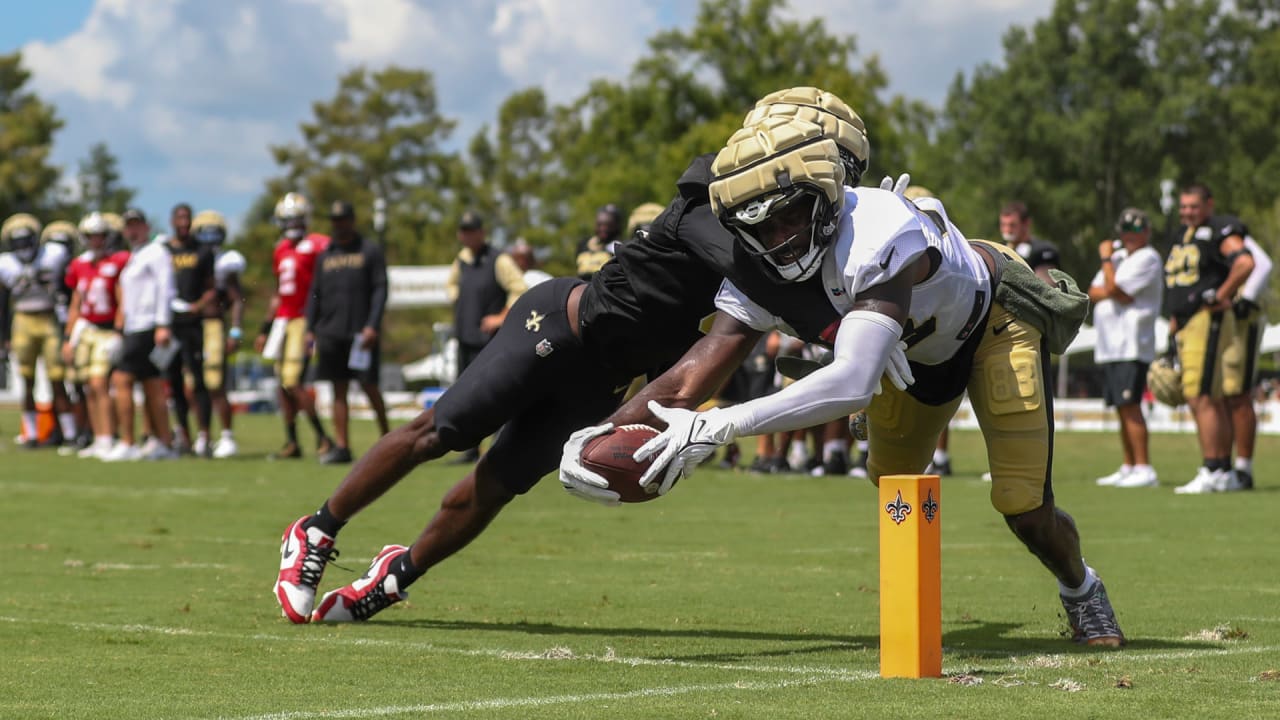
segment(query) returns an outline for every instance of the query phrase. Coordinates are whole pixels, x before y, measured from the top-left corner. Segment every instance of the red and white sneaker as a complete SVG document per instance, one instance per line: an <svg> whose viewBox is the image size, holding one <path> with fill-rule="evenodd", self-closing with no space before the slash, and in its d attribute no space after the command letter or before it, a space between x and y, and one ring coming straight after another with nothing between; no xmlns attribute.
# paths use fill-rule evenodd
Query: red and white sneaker
<svg viewBox="0 0 1280 720"><path fill-rule="evenodd" d="M304 516L292 524L285 532L282 539L280 571L274 587L274 593L285 617L295 624L308 623L314 605L316 592L327 563L339 555L334 545L335 539L316 527L304 528L303 522L312 516Z"/></svg>
<svg viewBox="0 0 1280 720"><path fill-rule="evenodd" d="M364 576L347 586L325 594L312 616L312 622L349 622L366 620L387 607L408 597L408 593L399 589L397 578L389 572L391 565L409 548L398 545L388 545L376 556Z"/></svg>

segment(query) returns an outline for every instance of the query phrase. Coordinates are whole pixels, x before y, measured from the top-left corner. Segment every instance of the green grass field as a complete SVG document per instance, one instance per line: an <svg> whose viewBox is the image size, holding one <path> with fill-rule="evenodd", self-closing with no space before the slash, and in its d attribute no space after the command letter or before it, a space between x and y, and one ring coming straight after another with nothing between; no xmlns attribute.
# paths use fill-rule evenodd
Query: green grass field
<svg viewBox="0 0 1280 720"><path fill-rule="evenodd" d="M1085 556L1105 580L1131 644L1121 651L1090 651L1070 644L1052 578L1014 539L988 504L980 437L970 432L952 435L958 475L943 482L945 680L878 680L876 495L866 481L754 475L705 469L659 502L610 510L572 499L551 479L509 507L478 542L416 583L409 599L363 625L294 627L281 617L270 590L277 569L279 535L290 521L320 505L344 470L263 459L281 438L275 417L241 420L242 460L113 465L0 448L3 529L0 598L0 716L6 718L369 718L380 717L613 718L1264 718L1280 716L1280 569L1277 557L1280 482L1270 470L1280 439L1262 439L1257 492L1212 496L1174 496L1170 486L1190 479L1198 460L1192 436L1156 436L1152 447L1165 487L1145 491L1096 488L1092 480L1117 464L1118 441L1109 434L1059 435L1055 482L1059 503L1075 516L1085 541ZM338 541L345 570L330 566L322 590L352 581L384 543L410 543L461 470L443 464L422 469L348 526ZM5 411L0 427L11 435L17 416ZM357 449L370 444L369 426L360 424Z"/></svg>

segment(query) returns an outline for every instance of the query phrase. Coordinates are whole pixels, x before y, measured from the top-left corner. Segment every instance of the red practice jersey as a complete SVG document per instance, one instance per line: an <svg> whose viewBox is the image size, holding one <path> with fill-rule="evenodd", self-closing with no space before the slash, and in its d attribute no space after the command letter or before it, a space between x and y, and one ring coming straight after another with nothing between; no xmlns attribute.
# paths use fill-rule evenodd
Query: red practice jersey
<svg viewBox="0 0 1280 720"><path fill-rule="evenodd" d="M284 237L277 244L274 251L273 267L277 280L277 291L280 301L276 314L277 318L291 319L304 317L317 258L329 244L329 238L323 235L312 233L296 243Z"/></svg>
<svg viewBox="0 0 1280 720"><path fill-rule="evenodd" d="M117 310L116 288L122 271L130 256L128 251L119 251L96 258L91 252L82 253L69 264L65 280L68 287L79 291L81 300L79 309L80 317L98 326L113 324Z"/></svg>

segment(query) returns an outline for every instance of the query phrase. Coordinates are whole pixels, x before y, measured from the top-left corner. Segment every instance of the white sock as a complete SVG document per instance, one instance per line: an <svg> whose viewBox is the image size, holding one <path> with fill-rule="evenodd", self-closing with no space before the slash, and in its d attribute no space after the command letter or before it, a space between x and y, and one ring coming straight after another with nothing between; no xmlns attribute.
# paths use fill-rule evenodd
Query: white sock
<svg viewBox="0 0 1280 720"><path fill-rule="evenodd" d="M230 429L222 429L220 436L221 438L227 440L233 440L233 434Z"/></svg>
<svg viewBox="0 0 1280 720"><path fill-rule="evenodd" d="M1252 458L1237 457L1234 463L1235 469L1252 474Z"/></svg>
<svg viewBox="0 0 1280 720"><path fill-rule="evenodd" d="M1134 469L1135 466L1128 464L1122 464L1120 467L1120 474L1125 475L1130 474Z"/></svg>
<svg viewBox="0 0 1280 720"><path fill-rule="evenodd" d="M1069 588L1059 582L1060 595L1070 599L1077 599L1083 597L1093 590L1093 588L1098 579L1096 574L1092 568L1086 565L1086 577L1084 582L1077 588Z"/></svg>
<svg viewBox="0 0 1280 720"><path fill-rule="evenodd" d="M37 414L35 411L23 411L21 418L24 438L28 440L38 439Z"/></svg>
<svg viewBox="0 0 1280 720"><path fill-rule="evenodd" d="M865 440L857 440L856 445L857 449L862 453L866 453L869 447L869 441Z"/></svg>
<svg viewBox="0 0 1280 720"><path fill-rule="evenodd" d="M945 450L939 449L935 449L933 455L933 463L936 465L942 465L949 462L949 453Z"/></svg>
<svg viewBox="0 0 1280 720"><path fill-rule="evenodd" d="M101 448L108 448L114 443L114 438L109 435L100 435L95 437L95 444Z"/></svg>
<svg viewBox="0 0 1280 720"><path fill-rule="evenodd" d="M74 414L68 412L59 414L59 421L64 438L69 440L74 438L77 434Z"/></svg>
<svg viewBox="0 0 1280 720"><path fill-rule="evenodd" d="M1145 473L1154 473L1154 469L1151 465L1147 464L1139 464L1132 466L1132 471L1137 471Z"/></svg>
<svg viewBox="0 0 1280 720"><path fill-rule="evenodd" d="M837 455L846 453L846 447L843 441L839 440L829 440L824 443L823 448L823 455L824 461L830 460Z"/></svg>

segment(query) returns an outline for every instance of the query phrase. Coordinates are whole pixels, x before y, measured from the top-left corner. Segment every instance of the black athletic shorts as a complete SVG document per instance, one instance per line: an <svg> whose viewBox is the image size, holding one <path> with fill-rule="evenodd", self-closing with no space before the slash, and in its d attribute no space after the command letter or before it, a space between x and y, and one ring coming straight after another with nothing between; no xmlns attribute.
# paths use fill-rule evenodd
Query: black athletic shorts
<svg viewBox="0 0 1280 720"><path fill-rule="evenodd" d="M354 370L349 367L350 353L355 340L353 336L348 338L317 337L315 353L316 361L316 379L329 382L345 380L350 380L377 385L380 378L380 343L376 342L371 350L371 364L366 370Z"/></svg>
<svg viewBox="0 0 1280 720"><path fill-rule="evenodd" d="M513 306L500 330L433 406L435 427L445 447L457 451L475 447L484 438L499 432L484 460L512 493L521 494L533 487L542 477L558 467L564 443L573 431L600 422L619 405L632 379L600 365L571 330L565 307L571 290L583 281L573 278L556 278L529 289Z"/></svg>
<svg viewBox="0 0 1280 720"><path fill-rule="evenodd" d="M173 337L180 342L179 352L170 365L166 373L172 393L183 392L185 387L184 370L191 374L194 390L198 393L205 392L203 347L204 343L204 330L202 321L197 317L195 321L187 320L173 323L170 328Z"/></svg>
<svg viewBox="0 0 1280 720"><path fill-rule="evenodd" d="M1103 398L1107 406L1116 407L1140 403L1146 386L1146 379L1149 363L1134 360L1105 363L1100 365L1103 371Z"/></svg>
<svg viewBox="0 0 1280 720"><path fill-rule="evenodd" d="M123 350L118 369L133 376L136 380L141 381L160 376L161 372L151 361L150 354L155 347L154 336L154 329L123 334Z"/></svg>

